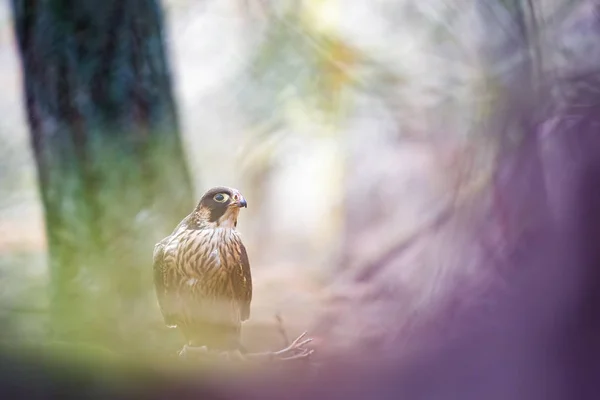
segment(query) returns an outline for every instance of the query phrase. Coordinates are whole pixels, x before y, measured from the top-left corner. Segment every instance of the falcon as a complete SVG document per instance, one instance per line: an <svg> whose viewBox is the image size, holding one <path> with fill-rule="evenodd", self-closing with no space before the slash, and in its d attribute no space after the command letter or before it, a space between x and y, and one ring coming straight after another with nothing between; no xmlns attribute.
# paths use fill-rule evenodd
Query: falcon
<svg viewBox="0 0 600 400"><path fill-rule="evenodd" d="M227 187L215 187L205 193L193 211L183 219L171 234L155 245L153 257L154 282L158 301L166 326L180 330L186 340L186 347L204 347L210 350L229 351L244 351L240 341L241 323L249 318L252 295L252 277L247 253L236 227L240 209L247 207L247 202L238 190Z"/></svg>

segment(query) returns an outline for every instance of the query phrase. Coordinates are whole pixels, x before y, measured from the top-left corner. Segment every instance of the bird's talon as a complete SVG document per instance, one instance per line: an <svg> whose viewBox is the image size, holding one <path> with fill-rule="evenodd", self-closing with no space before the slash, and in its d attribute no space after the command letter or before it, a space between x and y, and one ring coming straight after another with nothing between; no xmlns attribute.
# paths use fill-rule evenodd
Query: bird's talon
<svg viewBox="0 0 600 400"><path fill-rule="evenodd" d="M180 357L185 358L189 356L191 354L204 354L208 353L208 350L206 346L194 346L184 345L182 349L178 353Z"/></svg>

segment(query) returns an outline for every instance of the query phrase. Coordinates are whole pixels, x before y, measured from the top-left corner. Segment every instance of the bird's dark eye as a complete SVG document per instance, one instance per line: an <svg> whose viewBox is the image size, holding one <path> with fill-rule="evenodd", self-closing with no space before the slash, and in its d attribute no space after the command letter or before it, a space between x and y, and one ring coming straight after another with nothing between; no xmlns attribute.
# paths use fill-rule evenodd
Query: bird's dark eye
<svg viewBox="0 0 600 400"><path fill-rule="evenodd" d="M229 196L225 194L221 193L217 194L212 198L217 202L222 203L223 203L227 200Z"/></svg>

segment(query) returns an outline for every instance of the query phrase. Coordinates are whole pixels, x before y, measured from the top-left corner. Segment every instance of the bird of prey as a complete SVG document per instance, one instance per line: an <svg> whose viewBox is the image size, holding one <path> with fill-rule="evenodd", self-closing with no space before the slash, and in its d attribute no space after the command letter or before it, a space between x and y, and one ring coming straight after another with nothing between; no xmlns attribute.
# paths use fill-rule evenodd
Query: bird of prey
<svg viewBox="0 0 600 400"><path fill-rule="evenodd" d="M249 262L246 250L236 229L239 210L248 204L238 190L226 187L215 187L205 193L194 210L184 218L171 234L155 245L153 257L154 282L159 305L166 325L180 330L187 342L184 350L189 347L204 347L210 350L244 352L240 341L241 323L249 318L252 295L252 280Z"/></svg>

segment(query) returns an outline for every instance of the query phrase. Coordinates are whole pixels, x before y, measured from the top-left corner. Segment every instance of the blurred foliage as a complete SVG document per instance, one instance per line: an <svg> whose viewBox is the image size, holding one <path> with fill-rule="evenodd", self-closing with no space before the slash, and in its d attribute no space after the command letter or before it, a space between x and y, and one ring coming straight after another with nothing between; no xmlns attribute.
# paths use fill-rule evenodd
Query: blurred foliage
<svg viewBox="0 0 600 400"><path fill-rule="evenodd" d="M263 43L256 52L256 59L251 64L250 75L262 89L274 91L274 95L261 97L271 104L279 100L284 102L283 110L293 113L295 107L300 106L312 118L322 119L330 114L335 120L347 114L349 105L348 92L355 83L355 70L362 57L359 51L345 42L333 32L319 30L314 21L315 16L307 2L295 2L280 15L271 10L269 16L270 20L264 34Z"/></svg>

